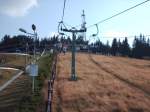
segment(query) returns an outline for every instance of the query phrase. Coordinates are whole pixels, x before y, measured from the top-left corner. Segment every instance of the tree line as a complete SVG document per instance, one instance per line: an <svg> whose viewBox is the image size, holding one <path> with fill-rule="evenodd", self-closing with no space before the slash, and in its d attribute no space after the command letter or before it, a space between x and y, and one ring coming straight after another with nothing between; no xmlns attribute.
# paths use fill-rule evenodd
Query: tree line
<svg viewBox="0 0 150 112"><path fill-rule="evenodd" d="M16 50L17 49L18 49L23 52L25 52L25 51L27 47L29 51L33 51L34 45L35 44L37 50L41 50L45 49L46 46L51 46L57 43L58 41L58 37L55 37L55 36L51 38L44 38L40 40L38 39L34 40L34 38L29 36L23 35L12 36L12 38L10 35L6 35L1 39L0 44L0 51L2 52L6 51L4 52L15 52Z"/></svg>
<svg viewBox="0 0 150 112"><path fill-rule="evenodd" d="M105 55L122 56L132 57L137 58L150 57L150 41L149 37L147 40L146 37L144 35L140 34L139 38L135 36L135 38L134 39L131 48L128 42L128 38L126 36L125 38L121 43L120 38L118 41L115 37L113 40L111 45L109 45L108 41L107 44L104 44L100 41L96 41L96 42L91 44L92 47L89 49L93 50L91 51L95 53L100 53Z"/></svg>
<svg viewBox="0 0 150 112"><path fill-rule="evenodd" d="M88 52L99 53L105 55L121 56L125 56L137 58L150 57L150 39L146 39L146 37L142 34L138 37L135 36L135 37L131 47L128 42L128 37L124 37L126 38L122 41L119 40L121 39L114 38L111 45L110 45L108 40L106 44L99 40L93 43L89 44L89 42L84 40L82 37L83 36L78 36L76 40L76 45L81 47L86 46L86 50L84 50ZM3 51L13 52L17 49L20 49L21 51L25 51L28 46L29 51L33 51L34 45L34 39L31 37L23 35L19 35L11 37L12 36L6 35L1 39L0 44L0 49L1 53ZM72 42L70 37L61 36L55 36L47 38L48 37L46 37L40 40L38 39L35 40L35 44L37 49L40 50L42 50L46 48L51 48L59 43L65 44L69 46L70 48Z"/></svg>

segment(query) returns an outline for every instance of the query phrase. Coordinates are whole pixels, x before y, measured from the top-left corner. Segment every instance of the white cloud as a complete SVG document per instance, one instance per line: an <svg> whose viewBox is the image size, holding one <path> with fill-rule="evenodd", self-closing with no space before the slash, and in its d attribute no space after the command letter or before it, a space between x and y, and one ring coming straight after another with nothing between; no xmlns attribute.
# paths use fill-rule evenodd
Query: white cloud
<svg viewBox="0 0 150 112"><path fill-rule="evenodd" d="M28 13L29 9L31 9L33 7L38 5L37 2L37 0L0 0L0 13L5 14L9 16L17 17L18 16L23 16Z"/></svg>

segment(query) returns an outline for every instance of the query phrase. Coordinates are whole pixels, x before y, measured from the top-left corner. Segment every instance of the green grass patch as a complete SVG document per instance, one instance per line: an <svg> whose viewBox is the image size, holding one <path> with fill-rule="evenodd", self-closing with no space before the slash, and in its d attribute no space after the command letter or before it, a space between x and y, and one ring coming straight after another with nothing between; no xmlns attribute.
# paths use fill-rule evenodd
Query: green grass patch
<svg viewBox="0 0 150 112"><path fill-rule="evenodd" d="M50 77L51 67L52 62L53 58L53 55L47 54L49 55L46 55L40 58L37 63L38 63L39 67L39 73L37 77L35 79L35 91L34 93L29 95L30 96L25 96L21 99L23 100L21 101L19 106L18 107L18 112L36 112L37 107L41 106L43 107L43 111L44 111L46 106L45 105L44 103L43 105L43 97L41 93L42 87L43 89L44 81Z"/></svg>

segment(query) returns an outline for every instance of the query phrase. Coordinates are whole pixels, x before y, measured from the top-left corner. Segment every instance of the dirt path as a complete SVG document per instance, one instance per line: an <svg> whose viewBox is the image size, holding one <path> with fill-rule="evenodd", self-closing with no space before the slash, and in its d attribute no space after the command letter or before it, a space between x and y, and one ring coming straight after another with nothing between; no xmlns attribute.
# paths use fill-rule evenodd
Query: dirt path
<svg viewBox="0 0 150 112"><path fill-rule="evenodd" d="M57 69L57 76L54 87L54 91L53 110L55 112L150 112L150 100L147 95L143 94L143 91L140 90L132 87L119 80L115 78L92 61L90 60L88 55L86 54L77 54L77 62L76 60L77 69L78 81L69 81L70 75L71 55L69 54L65 54L67 55L59 55L59 57ZM111 66L110 62L112 62L108 59L103 59L101 60L107 61L108 65L106 66ZM93 58L97 58L100 56Z"/></svg>

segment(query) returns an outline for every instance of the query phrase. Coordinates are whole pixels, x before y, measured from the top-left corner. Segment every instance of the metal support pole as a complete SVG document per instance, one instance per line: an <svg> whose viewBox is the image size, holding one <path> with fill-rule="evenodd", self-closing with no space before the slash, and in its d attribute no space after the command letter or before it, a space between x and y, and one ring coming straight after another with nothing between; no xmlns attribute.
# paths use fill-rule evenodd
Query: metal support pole
<svg viewBox="0 0 150 112"><path fill-rule="evenodd" d="M28 43L26 43L26 50L25 63L25 67L26 69L28 59L27 59L28 47Z"/></svg>
<svg viewBox="0 0 150 112"><path fill-rule="evenodd" d="M34 64L35 62L35 58L36 50L35 52L36 47L36 43L35 45L36 39L36 34L34 30L34 36L35 34L34 39Z"/></svg>
<svg viewBox="0 0 150 112"><path fill-rule="evenodd" d="M34 30L34 36L35 34L34 39L34 57L33 62L35 65L36 61L36 56L35 58L36 52L36 43L35 45L36 39L36 34ZM35 77L33 75L33 77L32 90L34 94L35 82Z"/></svg>
<svg viewBox="0 0 150 112"><path fill-rule="evenodd" d="M18 30L22 32L31 35L34 37L34 49L33 49L33 54L34 54L34 56L33 56L33 61L32 64L35 64L36 63L36 56L35 55L36 55L36 40L37 40L36 26L34 24L32 24L32 29L34 31L34 34L31 33L29 33L25 30L21 28ZM35 88L35 77L34 76L32 77L32 90L34 94L34 88ZM25 58L25 67L27 65L27 46L28 46L28 44L26 44L26 58ZM32 74L33 75L33 74Z"/></svg>
<svg viewBox="0 0 150 112"><path fill-rule="evenodd" d="M76 45L75 47L76 43L76 35L74 34L81 32L79 33L84 32L86 32L86 27L85 29L77 30L73 27L73 28L69 30L67 29L62 29L62 31L67 32L71 32L72 34L72 64L71 68L72 66L71 71L71 79L72 81L76 81L77 80L76 71L75 73L76 68L75 63L75 59Z"/></svg>
<svg viewBox="0 0 150 112"><path fill-rule="evenodd" d="M75 69L76 71L75 61L75 57L76 47L75 46L76 36L74 31L72 34L73 39L72 40L72 63L71 76L71 80L77 80L76 72Z"/></svg>

